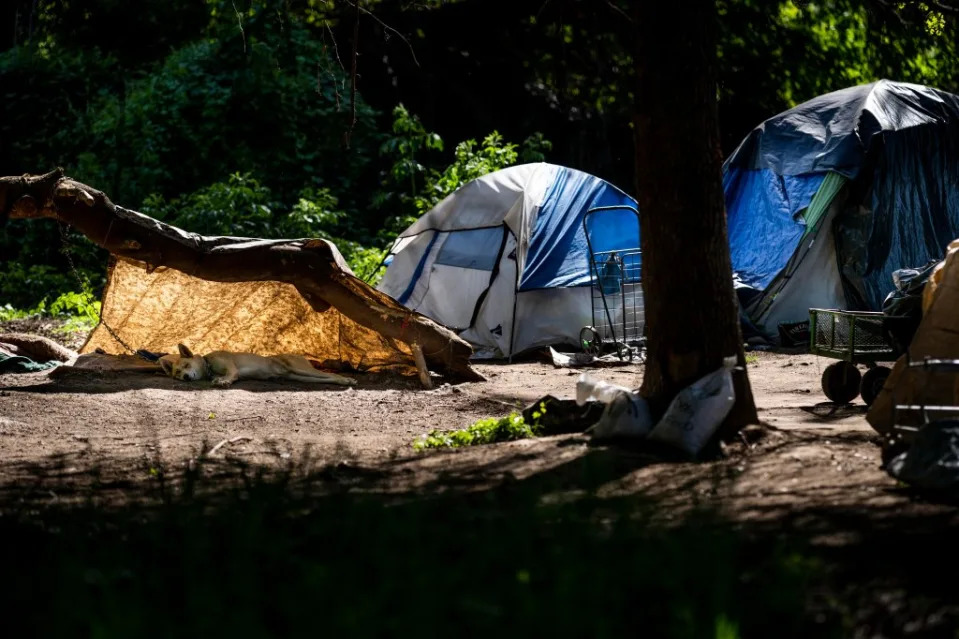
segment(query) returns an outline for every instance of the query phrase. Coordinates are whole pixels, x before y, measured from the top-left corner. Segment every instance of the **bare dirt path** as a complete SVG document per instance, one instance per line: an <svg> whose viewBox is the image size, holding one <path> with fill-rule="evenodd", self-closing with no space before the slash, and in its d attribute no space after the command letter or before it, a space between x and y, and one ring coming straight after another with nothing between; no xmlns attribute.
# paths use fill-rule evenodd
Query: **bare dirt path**
<svg viewBox="0 0 959 639"><path fill-rule="evenodd" d="M483 484L505 474L523 478L595 451L582 436L552 437L467 450L413 453L411 443L428 430L462 428L482 417L507 414L548 394L573 398L578 372L531 361L512 364L482 364L477 367L489 381L423 390L415 380L364 376L356 389L323 388L278 382L242 382L226 390L149 375L91 377L51 380L43 373L0 376L0 474L8 475L51 458L81 460L124 459L132 466L149 459L179 468L225 439L217 454L254 463L275 464L307 454L319 463L347 462L359 466L403 465L402 475L393 478L397 489L429 485L439 476L468 475ZM639 491L680 503L687 500L690 489L706 501L717 500L729 511L751 516L817 506L872 503L885 506L910 503L879 468L879 451L860 402L840 407L827 403L818 385L824 361L811 356L757 353L750 372L762 419L771 427L761 441L732 447L727 458L708 463L641 464L603 488L608 492ZM627 387L640 385L641 365L590 370L590 374Z"/></svg>

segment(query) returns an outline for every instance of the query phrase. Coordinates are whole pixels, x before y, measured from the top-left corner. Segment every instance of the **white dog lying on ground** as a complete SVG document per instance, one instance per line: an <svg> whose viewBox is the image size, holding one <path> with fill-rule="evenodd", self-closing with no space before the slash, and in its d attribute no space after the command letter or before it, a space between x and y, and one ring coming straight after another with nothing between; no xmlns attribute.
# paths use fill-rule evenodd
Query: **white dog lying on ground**
<svg viewBox="0 0 959 639"><path fill-rule="evenodd" d="M304 356L286 354L266 357L250 353L238 353L223 351L215 351L203 356L194 355L185 345L178 344L179 355L165 355L158 360L165 374L177 379L188 381L210 379L215 386L228 386L238 380L250 379L261 380L276 378L286 379L303 382L352 385L357 382L351 378L316 370Z"/></svg>

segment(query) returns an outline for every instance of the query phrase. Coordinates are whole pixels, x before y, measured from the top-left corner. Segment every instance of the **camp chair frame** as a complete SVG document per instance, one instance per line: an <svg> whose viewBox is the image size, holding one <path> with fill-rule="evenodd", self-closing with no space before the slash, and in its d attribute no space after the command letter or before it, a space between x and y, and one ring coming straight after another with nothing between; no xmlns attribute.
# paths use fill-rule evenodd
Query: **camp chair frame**
<svg viewBox="0 0 959 639"><path fill-rule="evenodd" d="M927 385L918 383L919 393L913 404L903 404L896 400L896 389L892 388L893 424L892 431L895 438L907 441L911 439L922 426L940 418L932 419L930 415L945 414L952 418L959 418L959 406L946 404L942 405L928 404L923 399L922 389ZM920 369L927 374L937 374L944 373L959 374L959 359L940 359L927 356L918 361L912 361L907 352L906 357L906 368L911 369ZM902 413L919 413L921 424L919 425L901 423Z"/></svg>
<svg viewBox="0 0 959 639"><path fill-rule="evenodd" d="M641 251L640 247L595 252L588 222L595 215L613 211L631 211L635 216L639 236L640 214L636 208L626 205L592 207L584 214L582 224L586 240L590 270L592 324L581 329L580 340L584 351L599 356L610 346L622 361L626 356L631 361L641 350L644 344L645 318L641 273ZM615 311L619 311L618 321L614 320Z"/></svg>

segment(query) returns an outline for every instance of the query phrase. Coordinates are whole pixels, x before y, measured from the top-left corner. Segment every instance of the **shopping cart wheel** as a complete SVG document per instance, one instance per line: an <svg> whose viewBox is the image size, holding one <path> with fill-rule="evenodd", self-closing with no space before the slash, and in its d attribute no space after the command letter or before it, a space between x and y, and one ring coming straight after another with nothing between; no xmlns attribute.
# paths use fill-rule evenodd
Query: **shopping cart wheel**
<svg viewBox="0 0 959 639"><path fill-rule="evenodd" d="M860 385L860 393L867 406L870 406L882 390L885 382L891 372L890 368L882 366L877 366L868 370L862 377Z"/></svg>
<svg viewBox="0 0 959 639"><path fill-rule="evenodd" d="M822 389L827 398L835 403L844 404L851 402L859 393L862 376L857 367L849 362L841 361L827 366L822 375Z"/></svg>
<svg viewBox="0 0 959 639"><path fill-rule="evenodd" d="M580 336L580 343L585 353L592 355L596 357L602 355L602 339L598 332L591 326L587 326L581 329Z"/></svg>

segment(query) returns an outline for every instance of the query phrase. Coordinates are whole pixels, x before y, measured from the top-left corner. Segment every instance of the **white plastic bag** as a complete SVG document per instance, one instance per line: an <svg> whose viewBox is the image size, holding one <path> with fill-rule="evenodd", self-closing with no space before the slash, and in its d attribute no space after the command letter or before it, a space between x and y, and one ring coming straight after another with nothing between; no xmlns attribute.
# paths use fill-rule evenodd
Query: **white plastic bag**
<svg viewBox="0 0 959 639"><path fill-rule="evenodd" d="M735 368L737 359L735 355L723 359L723 367L705 376L680 392L672 401L663 417L650 433L648 438L678 447L693 456L697 455L713 436L734 405L735 397L731 372Z"/></svg>
<svg viewBox="0 0 959 639"><path fill-rule="evenodd" d="M587 373L582 373L577 380L576 391L576 399L577 405L583 406L588 400L596 400L607 405L619 393L631 393L630 389L603 381L592 378Z"/></svg>
<svg viewBox="0 0 959 639"><path fill-rule="evenodd" d="M627 437L642 438L648 435L653 425L647 402L629 389L603 381L593 379L584 373L579 378L577 385L577 404L582 405L592 398L606 405L599 420L587 431L596 439L605 439L615 437Z"/></svg>

